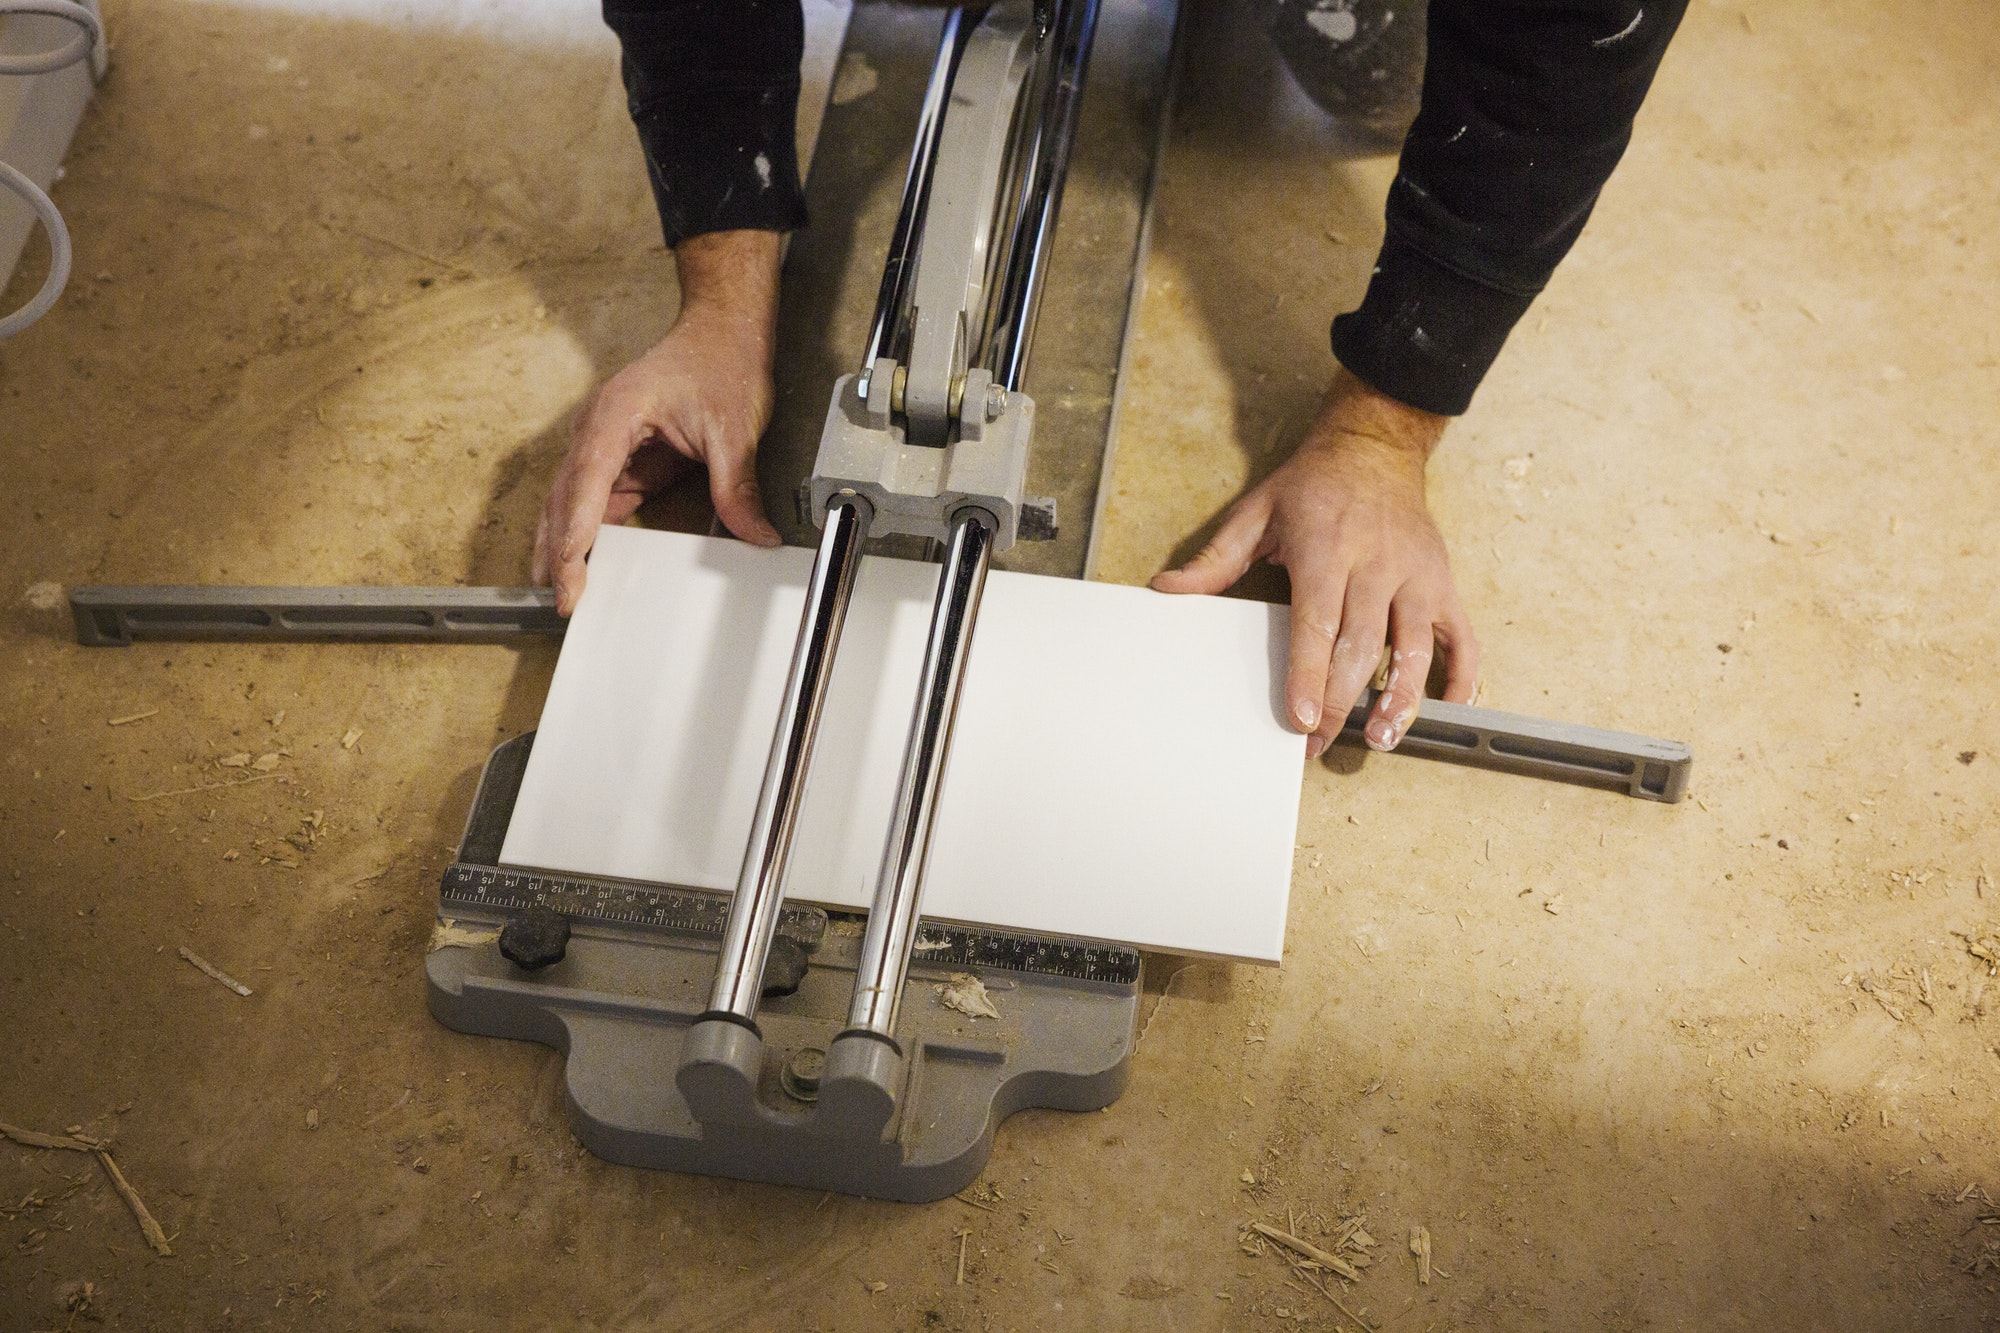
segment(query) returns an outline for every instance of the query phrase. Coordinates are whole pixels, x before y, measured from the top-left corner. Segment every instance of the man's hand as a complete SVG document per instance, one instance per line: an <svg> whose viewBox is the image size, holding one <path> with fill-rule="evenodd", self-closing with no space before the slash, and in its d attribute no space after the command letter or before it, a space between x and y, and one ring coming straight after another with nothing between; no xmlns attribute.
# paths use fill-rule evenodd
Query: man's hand
<svg viewBox="0 0 2000 1333"><path fill-rule="evenodd" d="M644 355L606 382L575 421L571 446L539 519L533 558L533 581L555 586L559 614L570 615L585 584L585 561L602 523L623 523L646 499L695 464L706 465L715 512L732 534L760 545L776 546L781 538L766 516L757 480L755 452L773 405L772 369L781 239L774 231L733 231L691 237L675 250L682 294L681 312L671 331Z"/></svg>
<svg viewBox="0 0 2000 1333"><path fill-rule="evenodd" d="M1290 459L1231 508L1213 539L1184 567L1155 576L1152 587L1170 593L1219 593L1240 579L1259 557L1288 569L1293 596L1286 706L1296 728L1310 735L1308 757L1319 756L1340 732L1354 703L1377 669L1385 642L1392 652L1386 687L1366 723L1363 736L1373 749L1389 750L1399 743L1417 713L1435 651L1444 654L1446 700L1469 703L1476 683L1478 649L1450 574L1444 542L1424 503L1424 468L1448 420L1389 399L1342 369L1302 444Z"/></svg>

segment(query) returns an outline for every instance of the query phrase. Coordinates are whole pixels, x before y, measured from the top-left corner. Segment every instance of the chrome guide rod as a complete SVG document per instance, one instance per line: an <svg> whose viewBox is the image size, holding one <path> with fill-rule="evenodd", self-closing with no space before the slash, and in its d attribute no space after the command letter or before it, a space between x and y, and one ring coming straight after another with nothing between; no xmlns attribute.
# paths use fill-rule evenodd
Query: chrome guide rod
<svg viewBox="0 0 2000 1333"><path fill-rule="evenodd" d="M1057 43L1019 214L1014 225L1014 240L989 350L994 381L1010 391L1018 390L1025 376L1059 215L1063 191L1077 130L1089 58L1101 0L1069 0L1059 8L1052 40Z"/></svg>
<svg viewBox="0 0 2000 1333"><path fill-rule="evenodd" d="M942 789L953 727L979 607L988 572L996 520L983 509L967 509L954 516L946 559L941 573L891 823L861 951L847 1029L893 1040L900 1000L908 970L939 795Z"/></svg>
<svg viewBox="0 0 2000 1333"><path fill-rule="evenodd" d="M808 591L777 725L736 890L730 904L709 1008L710 1014L752 1024L761 992L763 971L782 905L784 876L805 788L821 713L872 512L866 500L842 495L830 504Z"/></svg>
<svg viewBox="0 0 2000 1333"><path fill-rule="evenodd" d="M890 354L921 240L921 228L943 126L951 82L970 27L963 22L964 10L955 8L946 15L933 68L922 106L897 220L890 243L865 355L861 363L862 393L866 396L868 380L876 359Z"/></svg>

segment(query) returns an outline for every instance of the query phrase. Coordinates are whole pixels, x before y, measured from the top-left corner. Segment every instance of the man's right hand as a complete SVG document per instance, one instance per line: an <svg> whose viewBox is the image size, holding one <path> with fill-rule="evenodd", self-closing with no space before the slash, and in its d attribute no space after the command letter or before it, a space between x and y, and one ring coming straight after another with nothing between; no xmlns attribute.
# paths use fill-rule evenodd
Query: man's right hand
<svg viewBox="0 0 2000 1333"><path fill-rule="evenodd" d="M733 231L691 237L675 249L683 302L676 324L660 342L604 384L576 419L570 448L539 518L533 558L534 583L555 586L558 613L570 615L585 585L585 561L601 525L629 519L648 495L664 489L689 467L704 465L718 519L738 538L771 547L782 540L765 513L756 473L756 447L773 411L772 369L782 237L771 231Z"/></svg>

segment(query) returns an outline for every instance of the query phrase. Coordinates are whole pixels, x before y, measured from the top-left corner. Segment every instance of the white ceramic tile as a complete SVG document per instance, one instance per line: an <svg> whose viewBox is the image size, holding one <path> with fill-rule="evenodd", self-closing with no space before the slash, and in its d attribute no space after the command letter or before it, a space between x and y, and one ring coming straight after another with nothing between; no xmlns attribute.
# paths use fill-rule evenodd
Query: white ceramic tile
<svg viewBox="0 0 2000 1333"><path fill-rule="evenodd" d="M1274 699L1284 646L1284 608L1227 599L1168 597L1141 589L996 571L984 595L941 804L923 913L942 919L1273 963L1281 956L1304 741L1281 724ZM764 550L733 541L613 527L599 535L586 591L567 635L502 856L506 864L731 890L739 870L813 558L807 549ZM935 586L936 566L870 557L862 565L824 718L787 884L788 897L865 909L873 893Z"/></svg>

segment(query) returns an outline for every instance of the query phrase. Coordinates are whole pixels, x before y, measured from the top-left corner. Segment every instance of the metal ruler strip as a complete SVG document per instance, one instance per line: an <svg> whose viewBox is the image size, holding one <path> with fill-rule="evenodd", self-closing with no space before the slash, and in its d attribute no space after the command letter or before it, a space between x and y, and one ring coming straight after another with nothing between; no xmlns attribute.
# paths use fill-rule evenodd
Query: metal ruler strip
<svg viewBox="0 0 2000 1333"><path fill-rule="evenodd" d="M563 913L575 923L720 940L727 911L727 895L706 891L537 873L456 862L445 871L440 892L441 915L461 911L506 916L540 905ZM995 969L1128 986L1139 979L1141 962L1138 951L1118 945L1071 942L924 922L919 925L912 960L927 966ZM818 944L827 927L827 914L817 908L787 906L779 929L811 947Z"/></svg>

